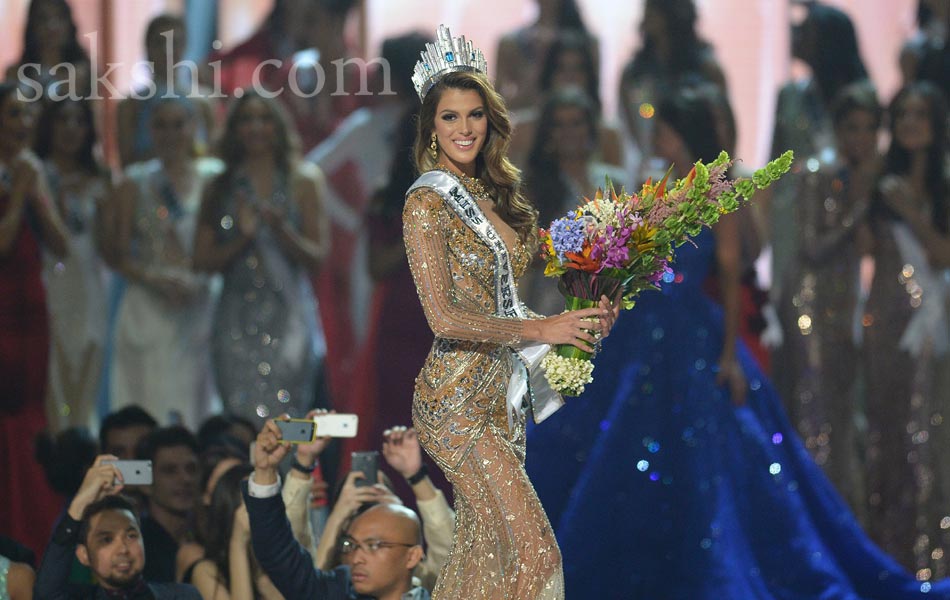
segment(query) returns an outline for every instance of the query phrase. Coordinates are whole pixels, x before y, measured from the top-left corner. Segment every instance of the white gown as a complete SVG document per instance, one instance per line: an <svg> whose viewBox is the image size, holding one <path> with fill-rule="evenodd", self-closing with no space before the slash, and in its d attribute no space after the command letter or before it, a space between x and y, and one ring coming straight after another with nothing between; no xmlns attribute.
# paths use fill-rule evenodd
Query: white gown
<svg viewBox="0 0 950 600"><path fill-rule="evenodd" d="M184 198L173 198L160 162L156 159L131 165L125 175L138 186L138 202L133 220L132 251L134 259L149 269L177 274L186 279L195 290L192 300L184 306L173 306L146 285L129 280L118 311L114 361L111 380L112 410L131 404L140 404L163 424L180 423L194 428L211 412L215 399L211 378L209 342L213 301L211 278L194 272L189 268L202 190L205 183L223 170L223 164L215 159L203 158L194 161L196 179Z"/></svg>
<svg viewBox="0 0 950 600"><path fill-rule="evenodd" d="M69 253L61 260L44 251L44 279L47 290L47 301L50 318L50 345L47 402L47 416L52 427L57 430L72 426L94 427L97 421L95 407L101 381L103 351L106 335L106 291L108 272L97 251L95 240L96 207L108 192L104 178L89 179L78 187L73 186L50 164L46 164L46 173L69 233Z"/></svg>

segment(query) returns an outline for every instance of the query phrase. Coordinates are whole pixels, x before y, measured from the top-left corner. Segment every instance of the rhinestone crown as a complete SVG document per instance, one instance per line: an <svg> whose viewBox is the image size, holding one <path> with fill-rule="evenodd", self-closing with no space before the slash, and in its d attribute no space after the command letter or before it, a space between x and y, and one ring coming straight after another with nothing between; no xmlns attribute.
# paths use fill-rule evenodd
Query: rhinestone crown
<svg viewBox="0 0 950 600"><path fill-rule="evenodd" d="M412 78L415 89L421 101L442 76L452 72L469 71L479 72L487 75L487 63L481 50L474 47L473 43L462 36L453 38L448 27L440 24L435 43L427 43L425 50L421 52L421 60L416 63Z"/></svg>

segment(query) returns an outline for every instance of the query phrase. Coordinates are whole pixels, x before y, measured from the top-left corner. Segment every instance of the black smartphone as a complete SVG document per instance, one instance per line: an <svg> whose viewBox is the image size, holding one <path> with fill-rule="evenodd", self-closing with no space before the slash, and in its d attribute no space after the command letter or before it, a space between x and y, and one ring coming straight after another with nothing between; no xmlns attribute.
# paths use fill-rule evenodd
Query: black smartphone
<svg viewBox="0 0 950 600"><path fill-rule="evenodd" d="M315 432L315 424L313 419L291 419L287 420L274 420L281 432L282 441L294 444L308 444L314 440Z"/></svg>
<svg viewBox="0 0 950 600"><path fill-rule="evenodd" d="M354 484L358 487L363 487L375 485L378 481L377 475L378 469L379 453L376 451L365 451L363 452L352 452L351 457L351 471L359 471L363 473L364 477L357 479Z"/></svg>

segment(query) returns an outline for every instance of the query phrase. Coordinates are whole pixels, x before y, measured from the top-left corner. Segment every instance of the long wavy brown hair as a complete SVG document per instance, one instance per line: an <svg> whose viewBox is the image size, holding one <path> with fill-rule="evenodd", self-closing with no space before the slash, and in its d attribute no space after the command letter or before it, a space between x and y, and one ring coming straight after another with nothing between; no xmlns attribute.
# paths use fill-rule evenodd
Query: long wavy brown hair
<svg viewBox="0 0 950 600"><path fill-rule="evenodd" d="M432 170L439 160L432 157L429 151L438 105L445 89L471 90L476 91L482 99L489 122L487 138L476 160L476 177L480 178L488 191L495 200L498 213L507 224L515 230L524 244L532 253L537 243L537 211L522 193L521 172L507 159L512 130L508 111L502 98L483 74L472 72L456 72L444 76L425 96L419 114L414 154L416 168L421 173Z"/></svg>
<svg viewBox="0 0 950 600"><path fill-rule="evenodd" d="M229 180L234 171L245 159L245 149L237 131L243 115L243 108L253 101L258 101L264 104L275 127L276 142L274 150L274 158L277 165L282 172L290 174L300 155L300 143L296 132L290 124L290 120L280 104L274 99L263 96L253 90L245 90L244 96L234 100L229 109L223 131L217 143L217 156L226 164L226 170L222 177Z"/></svg>

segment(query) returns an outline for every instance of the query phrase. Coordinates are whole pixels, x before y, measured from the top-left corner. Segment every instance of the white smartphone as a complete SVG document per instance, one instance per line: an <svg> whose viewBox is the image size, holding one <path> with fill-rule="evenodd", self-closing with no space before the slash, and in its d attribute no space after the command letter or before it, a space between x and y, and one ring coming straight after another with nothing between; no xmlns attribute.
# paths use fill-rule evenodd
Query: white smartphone
<svg viewBox="0 0 950 600"><path fill-rule="evenodd" d="M358 428L358 416L355 414L337 414L325 414L315 415L313 419L316 427L315 436L320 437L351 438L356 436Z"/></svg>

